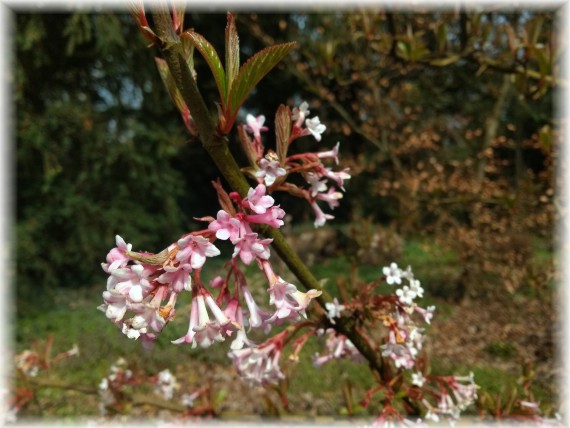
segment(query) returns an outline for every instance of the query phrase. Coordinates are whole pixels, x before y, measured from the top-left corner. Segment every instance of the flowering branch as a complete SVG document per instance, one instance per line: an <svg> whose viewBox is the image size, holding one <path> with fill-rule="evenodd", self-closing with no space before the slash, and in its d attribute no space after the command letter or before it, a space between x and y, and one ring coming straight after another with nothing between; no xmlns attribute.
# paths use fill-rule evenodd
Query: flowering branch
<svg viewBox="0 0 570 428"><path fill-rule="evenodd" d="M153 13L157 29L157 34L161 43L159 47L162 52L174 78L175 83L192 113L193 118L197 126L202 144L232 189L244 197L250 187L227 146L227 139L218 133L191 72L186 65L180 52L181 46L179 37L173 30L172 17L164 10ZM264 234L273 240L272 246L284 262L301 283L305 290L320 289L320 285L306 265L288 243L280 231L266 226L262 230ZM371 367L384 379L388 374L379 355L354 329L354 321L349 318L340 318L333 328L350 339L354 345L368 361ZM324 295L315 299L318 303L317 309L319 314L324 314L325 302Z"/></svg>

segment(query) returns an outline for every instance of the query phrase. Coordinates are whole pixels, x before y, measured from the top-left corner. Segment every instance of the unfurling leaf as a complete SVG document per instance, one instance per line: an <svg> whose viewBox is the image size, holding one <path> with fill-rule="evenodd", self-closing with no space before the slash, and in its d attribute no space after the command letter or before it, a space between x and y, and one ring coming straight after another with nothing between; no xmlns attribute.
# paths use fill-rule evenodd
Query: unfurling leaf
<svg viewBox="0 0 570 428"><path fill-rule="evenodd" d="M227 24L225 32L225 55L226 87L231 89L232 83L239 71L239 39L235 23L235 19L232 14L228 12L227 17Z"/></svg>
<svg viewBox="0 0 570 428"><path fill-rule="evenodd" d="M288 149L291 132L291 113L290 108L284 105L280 105L276 113L275 125L276 139L276 146L277 154L281 167L284 167Z"/></svg>
<svg viewBox="0 0 570 428"><path fill-rule="evenodd" d="M177 87L166 62L159 58L155 58L155 59L160 76L173 102L181 114L186 127L193 135L197 135L197 130L192 120L190 112L180 92Z"/></svg>
<svg viewBox="0 0 570 428"><path fill-rule="evenodd" d="M238 135L244 151L248 159L251 166L257 170L258 168L256 163L257 157L252 141L247 134L243 125L239 125L237 129L238 129Z"/></svg>
<svg viewBox="0 0 570 428"><path fill-rule="evenodd" d="M206 61L212 72L217 86L222 104L226 106L227 93L226 79L224 69L217 53L213 46L201 35L192 31L188 31L182 34L182 38L188 38L194 45L202 55Z"/></svg>

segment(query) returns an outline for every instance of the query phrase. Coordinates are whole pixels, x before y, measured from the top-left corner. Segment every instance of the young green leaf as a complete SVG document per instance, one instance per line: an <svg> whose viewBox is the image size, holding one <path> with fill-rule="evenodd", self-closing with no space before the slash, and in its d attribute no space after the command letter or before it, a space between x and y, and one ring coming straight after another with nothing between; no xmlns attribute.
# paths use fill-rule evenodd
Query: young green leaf
<svg viewBox="0 0 570 428"><path fill-rule="evenodd" d="M191 114L187 106L184 101L182 96L176 85L165 60L156 57L155 59L160 76L172 100L181 114L184 122L187 128L191 133L196 134L197 132L191 121Z"/></svg>
<svg viewBox="0 0 570 428"><path fill-rule="evenodd" d="M281 59L291 51L296 44L294 42L272 46L261 50L248 60L240 69L238 74L232 84L228 97L227 109L229 114L228 126L231 126L239 109L249 94L260 80L274 67L278 64Z"/></svg>
<svg viewBox="0 0 570 428"><path fill-rule="evenodd" d="M227 24L225 32L225 43L226 87L231 88L234 79L238 73L239 69L239 39L235 23L235 19L232 14L228 12L227 17Z"/></svg>
<svg viewBox="0 0 570 428"><path fill-rule="evenodd" d="M227 90L225 72L219 57L213 46L201 35L192 31L188 31L182 34L182 38L188 38L194 45L202 55L206 61L212 72L219 92L221 102L223 106L227 105Z"/></svg>

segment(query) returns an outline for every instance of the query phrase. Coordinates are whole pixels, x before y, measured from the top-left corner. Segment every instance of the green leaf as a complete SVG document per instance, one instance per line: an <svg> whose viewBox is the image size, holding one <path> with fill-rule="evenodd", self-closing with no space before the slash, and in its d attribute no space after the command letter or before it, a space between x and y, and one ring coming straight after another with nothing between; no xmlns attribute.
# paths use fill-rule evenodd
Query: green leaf
<svg viewBox="0 0 570 428"><path fill-rule="evenodd" d="M408 42L399 41L398 43L397 41L397 53L400 57L404 59L409 60L411 55L411 48Z"/></svg>
<svg viewBox="0 0 570 428"><path fill-rule="evenodd" d="M291 113L290 108L284 105L280 105L276 113L275 123L276 141L276 145L277 155L279 159L280 166L284 167L289 144L289 142L291 131Z"/></svg>
<svg viewBox="0 0 570 428"><path fill-rule="evenodd" d="M228 12L227 17L227 24L225 32L225 47L226 83L226 87L231 89L232 83L239 71L239 39L235 23L235 19L232 14Z"/></svg>
<svg viewBox="0 0 570 428"><path fill-rule="evenodd" d="M188 130L193 133L195 132L191 125L191 114L180 93L170 72L168 65L165 60L156 57L155 59L160 76L172 100L181 114L185 124Z"/></svg>
<svg viewBox="0 0 570 428"><path fill-rule="evenodd" d="M201 35L192 31L188 31L182 34L182 38L188 38L194 45L202 55L206 61L212 72L216 82L220 97L223 106L227 105L227 90L225 74L221 61L214 47Z"/></svg>
<svg viewBox="0 0 570 428"><path fill-rule="evenodd" d="M234 81L228 96L228 107L230 119L234 119L239 109L249 94L258 82L290 52L297 43L294 42L272 46L261 50L252 57L240 68L239 72ZM234 120L230 120L230 126Z"/></svg>
<svg viewBox="0 0 570 428"><path fill-rule="evenodd" d="M448 27L445 23L441 23L437 28L437 49L440 53L441 52L445 51L447 44Z"/></svg>
<svg viewBox="0 0 570 428"><path fill-rule="evenodd" d="M159 58L155 58L156 64L159 71L160 76L168 92L176 106L181 112L184 108L185 104L181 95L177 88L168 66L165 60Z"/></svg>
<svg viewBox="0 0 570 428"><path fill-rule="evenodd" d="M430 64L434 66L444 67L452 64L456 62L461 58L460 55L450 55L452 56L441 58L435 59L430 61Z"/></svg>

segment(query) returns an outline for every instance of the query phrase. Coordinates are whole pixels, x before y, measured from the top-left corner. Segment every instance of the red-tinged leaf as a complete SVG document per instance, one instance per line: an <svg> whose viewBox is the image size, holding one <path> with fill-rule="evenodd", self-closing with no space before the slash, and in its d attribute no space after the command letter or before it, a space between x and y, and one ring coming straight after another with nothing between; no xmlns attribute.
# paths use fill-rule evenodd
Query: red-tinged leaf
<svg viewBox="0 0 570 428"><path fill-rule="evenodd" d="M182 31L184 22L185 2L173 2L172 9L172 13L173 23L174 29L177 33Z"/></svg>
<svg viewBox="0 0 570 428"><path fill-rule="evenodd" d="M201 35L192 31L188 31L182 34L182 38L187 38L192 41L195 47L202 55L206 61L212 72L218 89L222 105L227 105L227 90L225 74L221 61L214 47Z"/></svg>
<svg viewBox="0 0 570 428"><path fill-rule="evenodd" d="M249 94L261 79L274 67L295 47L296 42L289 43L272 46L261 50L252 57L241 67L237 76L233 82L231 89L228 96L228 110L231 119L234 119L239 109Z"/></svg>
<svg viewBox="0 0 570 428"><path fill-rule="evenodd" d="M247 157L251 166L257 170L257 157L255 152L253 143L247 134L243 125L239 125L237 129L238 129L238 134L243 150Z"/></svg>
<svg viewBox="0 0 570 428"><path fill-rule="evenodd" d="M211 222L215 220L215 218L211 216L206 216L202 217L193 217L194 220L206 222Z"/></svg>
<svg viewBox="0 0 570 428"><path fill-rule="evenodd" d="M228 12L227 17L227 24L225 32L225 55L226 87L231 89L232 83L239 71L239 39L235 22L235 19L232 14Z"/></svg>
<svg viewBox="0 0 570 428"><path fill-rule="evenodd" d="M212 181L211 183L217 192L218 198L219 203L222 209L232 216L235 216L236 212L230 197L224 189L219 178L217 181Z"/></svg>
<svg viewBox="0 0 570 428"><path fill-rule="evenodd" d="M284 167L288 149L291 132L291 113L290 108L282 104L279 107L276 113L275 123L276 141L276 152L281 166Z"/></svg>
<svg viewBox="0 0 570 428"><path fill-rule="evenodd" d="M171 74L166 61L156 57L155 59L160 76L173 102L181 114L186 127L192 134L197 135L197 130L192 120L190 111L184 101L183 98L178 89Z"/></svg>
<svg viewBox="0 0 570 428"><path fill-rule="evenodd" d="M183 56L195 80L197 79L197 77L194 65L194 44L188 39L183 38L181 41Z"/></svg>
<svg viewBox="0 0 570 428"><path fill-rule="evenodd" d="M149 41L154 44L158 39L156 35L151 29L146 18L144 7L142 2L133 2L130 6L131 13L143 35Z"/></svg>

